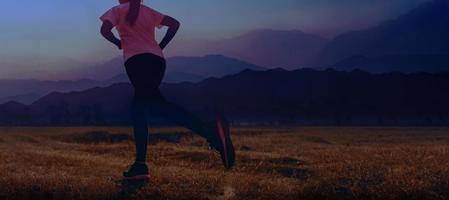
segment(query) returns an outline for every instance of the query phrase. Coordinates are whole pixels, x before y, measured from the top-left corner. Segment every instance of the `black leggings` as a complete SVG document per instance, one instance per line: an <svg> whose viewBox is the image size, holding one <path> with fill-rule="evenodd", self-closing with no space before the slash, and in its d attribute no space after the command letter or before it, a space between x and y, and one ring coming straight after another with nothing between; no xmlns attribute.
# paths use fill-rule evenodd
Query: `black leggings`
<svg viewBox="0 0 449 200"><path fill-rule="evenodd" d="M147 120L146 115L146 110L148 107L150 114L154 114L168 119L177 124L187 128L200 135L206 137L202 121L197 117L183 108L166 100L161 93L159 88L165 73L166 67L165 59L152 54L141 54L132 57L126 61L125 65L128 76L135 90L132 109L132 116L134 132L134 136L136 147L136 162L146 162L147 149L147 145L149 137Z"/></svg>

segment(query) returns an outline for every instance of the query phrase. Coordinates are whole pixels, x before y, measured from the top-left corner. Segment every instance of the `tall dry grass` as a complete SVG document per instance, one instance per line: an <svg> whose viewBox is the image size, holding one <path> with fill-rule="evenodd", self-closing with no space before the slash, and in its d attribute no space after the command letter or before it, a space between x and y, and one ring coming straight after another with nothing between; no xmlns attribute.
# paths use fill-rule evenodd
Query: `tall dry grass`
<svg viewBox="0 0 449 200"><path fill-rule="evenodd" d="M0 199L449 199L449 128L265 128L233 128L235 144L238 151L237 164L234 170L228 172L224 171L218 157L207 149L205 140L193 136L183 129L173 128L152 129L151 132L159 133L160 138L150 146L148 158L152 180L145 184L120 181L120 175L133 160L134 148L129 128L74 127L62 128L0 128Z"/></svg>

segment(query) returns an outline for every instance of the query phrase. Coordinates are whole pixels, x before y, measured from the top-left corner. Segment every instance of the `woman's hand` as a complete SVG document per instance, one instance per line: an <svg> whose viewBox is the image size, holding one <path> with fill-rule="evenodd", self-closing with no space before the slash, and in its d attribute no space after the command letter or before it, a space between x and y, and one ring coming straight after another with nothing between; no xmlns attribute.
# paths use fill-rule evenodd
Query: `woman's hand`
<svg viewBox="0 0 449 200"><path fill-rule="evenodd" d="M123 50L122 49L121 41L119 39L115 44L119 50Z"/></svg>
<svg viewBox="0 0 449 200"><path fill-rule="evenodd" d="M101 33L103 37L109 41L114 44L121 50L122 48L121 41L115 37L115 36L112 31L113 27L114 28L113 24L109 21L104 21L101 28Z"/></svg>
<svg viewBox="0 0 449 200"><path fill-rule="evenodd" d="M180 22L173 18L169 16L165 16L160 24L168 27L167 33L166 34L159 45L161 49L164 49L170 42L173 39L177 32L180 26Z"/></svg>

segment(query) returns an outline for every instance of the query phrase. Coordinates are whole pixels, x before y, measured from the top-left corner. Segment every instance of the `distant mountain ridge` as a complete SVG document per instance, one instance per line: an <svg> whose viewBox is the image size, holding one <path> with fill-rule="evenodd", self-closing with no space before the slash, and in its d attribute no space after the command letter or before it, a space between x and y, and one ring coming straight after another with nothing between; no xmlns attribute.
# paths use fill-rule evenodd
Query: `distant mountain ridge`
<svg viewBox="0 0 449 200"><path fill-rule="evenodd" d="M52 81L30 80L0 80L0 103L11 101L18 101L22 103L28 104L51 92L66 92L82 90L98 86L102 87L121 82L128 82L128 78L124 69L121 57L117 57L101 65L90 66L85 68L69 72L73 78L80 77L87 77L92 79L83 79L72 81ZM231 74L237 73L245 69L264 70L264 68L240 60L218 55L210 55L201 57L175 57L167 59L167 73L163 82L177 83L178 82L198 82L209 77L220 77Z"/></svg>
<svg viewBox="0 0 449 200"><path fill-rule="evenodd" d="M22 94L10 96L8 96L0 98L0 103L10 102L12 101L24 104L30 104L41 97L43 96L35 93L28 93L26 94Z"/></svg>
<svg viewBox="0 0 449 200"><path fill-rule="evenodd" d="M385 21L376 26L362 30L348 32L341 34L330 40L297 30L274 30L266 29L254 30L242 35L227 39L212 41L196 41L192 44L186 45L194 48L174 50L176 54L206 54L215 53L240 59L268 68L281 67L291 69L309 67L322 69L330 67L343 70L350 70L359 69L377 73L397 71L406 72L434 72L449 71L449 36L449 0L433 0L424 3L407 13L392 20Z"/></svg>
<svg viewBox="0 0 449 200"><path fill-rule="evenodd" d="M362 69L371 72L375 73L398 72L410 73L415 72L426 72L433 73L449 71L449 54L417 54L413 55L386 55L373 57L361 56L354 56L336 63L330 67L341 70L345 70L350 71L356 69Z"/></svg>
<svg viewBox="0 0 449 200"><path fill-rule="evenodd" d="M207 55L203 56L176 56L167 58L167 76L172 73L203 77L206 78L212 76L222 76L234 73L237 73L247 68L257 70L263 70L263 68L247 62L233 58L220 55ZM67 72L71 76L76 78L85 77L97 80L106 80L121 74L126 73L125 70L123 58L120 56L110 60L105 63L78 69ZM173 82L182 82L187 80L177 79L177 76L172 76Z"/></svg>
<svg viewBox="0 0 449 200"><path fill-rule="evenodd" d="M40 80L0 80L0 104L9 101L18 101L22 103L27 104L31 103L44 95L54 91L65 92L83 90L94 87L99 86L107 86L113 83L112 82L106 81L101 81L86 79L83 79L74 81L68 80L54 81Z"/></svg>
<svg viewBox="0 0 449 200"><path fill-rule="evenodd" d="M191 74L204 77L220 77L232 74L238 73L246 69L257 70L266 70L266 69L247 62L232 58L220 55L209 55L201 57L190 57L182 56L172 57L167 60L167 70L170 72L174 72Z"/></svg>
<svg viewBox="0 0 449 200"><path fill-rule="evenodd" d="M423 4L408 13L393 20L387 21L375 27L359 31L352 31L338 36L329 42L323 49L317 62L322 66L332 66L342 69L353 69L357 68L369 71L380 72L393 71L398 70L406 72L417 71L434 71L449 70L449 56L449 25L449 1L443 0L435 0ZM349 66L342 66L347 63Z"/></svg>
<svg viewBox="0 0 449 200"><path fill-rule="evenodd" d="M438 73L434 74L422 73L403 74L399 73L371 74L363 71L341 72L332 70L318 71L307 69L290 71L282 69L274 69L265 71L244 70L240 73L219 78L209 78L198 83L186 83L166 84L162 86L163 93L172 101L186 106L200 115L204 116L219 110L228 115L233 122L255 121L267 123L297 123L307 125L410 125L416 126L425 125L449 125L449 77L449 73ZM12 103L0 105L0 124L6 125L23 124L34 125L101 124L106 125L129 124L129 111L132 95L132 86L126 82L103 88L97 87L85 91L65 93L52 93L28 106Z"/></svg>
<svg viewBox="0 0 449 200"><path fill-rule="evenodd" d="M239 59L267 68L274 68L281 67L289 69L294 69L311 65L314 61L317 55L328 40L319 36L298 30L284 30L262 29L257 29L235 37L219 40L200 40L194 41L185 45L179 45L180 47L172 50L172 54L179 55L197 55L218 54ZM183 50L182 46L189 46Z"/></svg>
<svg viewBox="0 0 449 200"><path fill-rule="evenodd" d="M284 31L267 29L262 29L260 30L256 30L235 38L224 40L212 46L210 50L211 52L226 55L248 61L262 66L275 67L279 67L291 69L308 66L313 63L316 55L327 42L328 40L319 36L307 33L297 30L288 30Z"/></svg>
<svg viewBox="0 0 449 200"><path fill-rule="evenodd" d="M359 31L351 31L340 35L329 41L323 38L297 30L288 31L264 29L251 31L243 35L223 40L206 42L197 45L199 49L187 49L187 51L204 52L205 56L180 56L167 59L168 65L165 82L173 83L188 82L197 83L212 77L220 78L224 76L238 73L246 69L259 70L266 70L262 65L269 65L268 69L283 66L294 68L309 66L320 69L331 68L348 71L359 69L365 71L377 73L400 72L410 73L419 72L429 72L436 73L449 71L449 0L433 0L419 6L410 12L393 20L387 21L377 26ZM74 81L7 80L0 80L0 103L11 101L29 104L53 91L60 92L80 91L95 87L105 87L114 83L128 82L121 55L105 63L67 71L62 77L72 77ZM208 55L215 52L218 55Z"/></svg>

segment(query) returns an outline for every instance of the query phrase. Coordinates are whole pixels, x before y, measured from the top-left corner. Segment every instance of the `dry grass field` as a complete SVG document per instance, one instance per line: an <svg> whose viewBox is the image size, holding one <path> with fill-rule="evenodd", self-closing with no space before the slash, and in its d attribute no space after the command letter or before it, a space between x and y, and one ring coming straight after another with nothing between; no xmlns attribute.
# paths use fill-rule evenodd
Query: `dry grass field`
<svg viewBox="0 0 449 200"><path fill-rule="evenodd" d="M0 128L0 199L449 199L449 128L244 128L233 128L235 144L238 151L237 164L234 170L225 172L217 156L207 149L204 140L193 136L183 129L171 128L150 129L158 135L153 136L148 156L152 178L148 183L122 182L119 176L133 160L134 150L129 128L86 128L75 127L71 128Z"/></svg>

